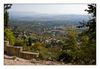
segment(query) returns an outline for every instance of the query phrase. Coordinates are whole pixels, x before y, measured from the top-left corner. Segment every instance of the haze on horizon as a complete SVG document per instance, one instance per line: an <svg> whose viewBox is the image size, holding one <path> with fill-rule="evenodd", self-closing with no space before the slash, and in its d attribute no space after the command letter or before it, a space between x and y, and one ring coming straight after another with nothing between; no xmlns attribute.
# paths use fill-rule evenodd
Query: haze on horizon
<svg viewBox="0 0 100 69"><path fill-rule="evenodd" d="M48 14L77 14L86 15L87 13L87 12L83 10L87 9L87 5L89 4L77 4L79 3L73 4L66 4L68 3L60 4L37 4L33 3L35 4L13 4L11 8L12 9L9 9L10 14L11 12L24 13L30 13L34 14L35 13Z"/></svg>

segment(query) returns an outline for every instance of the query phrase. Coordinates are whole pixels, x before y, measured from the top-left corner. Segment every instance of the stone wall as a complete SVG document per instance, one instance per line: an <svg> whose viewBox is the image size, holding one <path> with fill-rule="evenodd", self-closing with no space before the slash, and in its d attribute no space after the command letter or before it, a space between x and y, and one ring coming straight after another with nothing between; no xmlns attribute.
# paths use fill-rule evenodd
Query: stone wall
<svg viewBox="0 0 100 69"><path fill-rule="evenodd" d="M20 57L26 59L31 59L39 57L39 53L35 53L26 51L23 51L22 47L10 46L11 45L7 45L9 46L5 45L4 50L5 53L9 55L14 56Z"/></svg>
<svg viewBox="0 0 100 69"><path fill-rule="evenodd" d="M23 51L21 52L20 53L20 57L26 59L31 59L39 57L39 54L37 53L27 52Z"/></svg>

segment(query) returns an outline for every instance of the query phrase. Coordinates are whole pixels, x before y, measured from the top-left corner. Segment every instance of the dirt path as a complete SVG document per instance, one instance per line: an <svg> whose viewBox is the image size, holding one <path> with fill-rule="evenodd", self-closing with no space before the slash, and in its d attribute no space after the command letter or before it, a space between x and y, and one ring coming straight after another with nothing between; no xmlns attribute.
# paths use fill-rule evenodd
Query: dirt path
<svg viewBox="0 0 100 69"><path fill-rule="evenodd" d="M16 57L16 59L12 59L14 58L11 56L4 55L4 65L29 65L34 64L28 61L30 60L26 60L21 58Z"/></svg>
<svg viewBox="0 0 100 69"><path fill-rule="evenodd" d="M4 55L4 65L61 65L61 63L52 61L48 61L42 60L37 61L36 59L28 60L16 57Z"/></svg>

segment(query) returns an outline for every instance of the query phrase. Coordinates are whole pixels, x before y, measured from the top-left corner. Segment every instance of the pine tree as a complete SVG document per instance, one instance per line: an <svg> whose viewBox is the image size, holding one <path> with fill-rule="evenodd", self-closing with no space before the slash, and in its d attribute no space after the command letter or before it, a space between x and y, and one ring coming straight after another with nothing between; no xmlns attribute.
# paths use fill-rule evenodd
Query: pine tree
<svg viewBox="0 0 100 69"><path fill-rule="evenodd" d="M90 20L87 22L81 22L81 25L83 25L79 27L87 27L88 28L85 32L90 38L90 40L92 40L96 41L96 4L89 4L88 7L88 9L84 10L88 12L88 14L92 15L91 16Z"/></svg>
<svg viewBox="0 0 100 69"><path fill-rule="evenodd" d="M91 39L96 40L96 4L90 4L89 6L88 4L88 9L84 11L86 11L93 16L92 17L87 23L86 26L89 27L88 31L87 32L90 38Z"/></svg>
<svg viewBox="0 0 100 69"><path fill-rule="evenodd" d="M82 23L82 27L87 27L87 29L83 32L81 33L80 40L81 38L80 44L83 55L80 55L85 58L81 60L83 61L84 59L84 63L87 64L96 64L96 4L89 4L88 7L88 9L84 10L88 12L88 14L92 15L91 16L91 18L92 19L88 20L88 22L84 22Z"/></svg>

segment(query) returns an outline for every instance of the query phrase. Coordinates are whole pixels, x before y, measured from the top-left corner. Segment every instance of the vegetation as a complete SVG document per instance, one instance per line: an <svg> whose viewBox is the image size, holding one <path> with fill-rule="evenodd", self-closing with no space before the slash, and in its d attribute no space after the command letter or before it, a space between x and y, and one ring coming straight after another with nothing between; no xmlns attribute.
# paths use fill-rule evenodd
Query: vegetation
<svg viewBox="0 0 100 69"><path fill-rule="evenodd" d="M15 46L24 46L25 44L24 45L24 40L20 39L15 39L14 47Z"/></svg>
<svg viewBox="0 0 100 69"><path fill-rule="evenodd" d="M15 41L15 38L13 33L10 29L6 28L7 29L4 29L5 40L8 40L11 45L14 45Z"/></svg>
<svg viewBox="0 0 100 69"><path fill-rule="evenodd" d="M8 11L7 10L11 8L12 4L4 4L4 24L5 28L8 27L9 15Z"/></svg>
<svg viewBox="0 0 100 69"><path fill-rule="evenodd" d="M67 30L64 26L64 28L56 29L51 26L50 28L42 28L45 26L37 25L37 24L32 27L35 27L34 32L32 31L28 31L29 29L26 31L23 30L18 27L14 26L14 28L11 27L11 28L12 29L8 28L8 21L9 19L7 9L11 8L11 4L10 6L6 5L5 9L6 9L4 13L5 25L4 33L5 35L5 40L7 40L9 41L11 45L18 46L22 46L25 51L38 52L39 52L39 59L43 60L47 60L56 61L62 62L66 64L68 63L75 64L91 65L96 64L96 5L94 4L89 4L88 7L89 8L84 11L86 11L91 15L91 19L86 22L81 22L81 26L78 26L81 28L77 28L72 26L67 26ZM66 33L60 34L62 33L57 32L60 30L60 32L64 31ZM82 28L84 28L83 30L79 30ZM56 32L54 32L55 30L57 31ZM22 24L21 26L23 26ZM59 33L59 35L57 34Z"/></svg>
<svg viewBox="0 0 100 69"><path fill-rule="evenodd" d="M11 45L14 45L15 39L14 35L10 28L8 28L9 16L9 14L7 10L11 8L12 4L4 4L4 27L5 29L4 30L5 40L8 40Z"/></svg>
<svg viewBox="0 0 100 69"><path fill-rule="evenodd" d="M95 22L96 18L96 5L94 4L88 5L90 7L88 7L89 9L85 10L90 13L88 14L92 14L92 18L86 23L82 23L82 26L80 27L88 27L88 29L84 30L82 33L77 35L76 31L75 33L76 30L72 31L72 30L69 32L68 33L67 37L68 36L66 40L66 43L63 47L63 49L59 57L59 60L61 60L65 62L70 63L70 62L74 64L96 64L96 20ZM78 35L78 39L77 37Z"/></svg>
<svg viewBox="0 0 100 69"><path fill-rule="evenodd" d="M91 14L92 17L91 18L87 23L83 23L83 26L81 27L88 27L88 29L83 32L82 32L81 36L83 37L81 38L82 40L81 39L82 43L81 42L82 49L85 55L84 61L85 59L86 64L96 64L96 4L89 4L88 7L89 8L85 10L90 14ZM84 45L84 46L83 47L83 45Z"/></svg>

